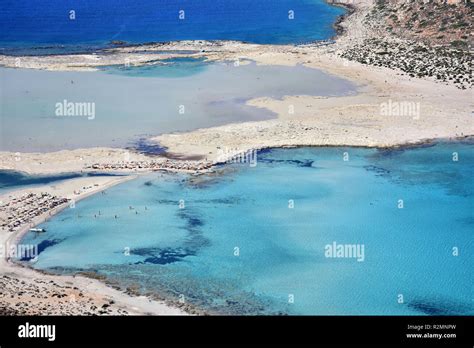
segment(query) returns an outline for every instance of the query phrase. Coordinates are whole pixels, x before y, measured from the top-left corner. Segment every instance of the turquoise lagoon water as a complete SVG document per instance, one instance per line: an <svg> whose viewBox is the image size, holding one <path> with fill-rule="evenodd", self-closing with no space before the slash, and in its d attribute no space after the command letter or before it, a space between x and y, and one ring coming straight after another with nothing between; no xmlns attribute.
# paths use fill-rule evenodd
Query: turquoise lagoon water
<svg viewBox="0 0 474 348"><path fill-rule="evenodd" d="M354 85L347 81L304 66L289 67L281 66L258 66L253 63L236 67L231 63L210 64L201 60L182 58L135 68L119 67L105 67L101 72L62 72L0 68L0 98L2 105L0 116L0 151L43 152L102 146L113 147L134 146L140 139L163 133L191 130L236 122L270 119L277 115L267 110L244 105L247 100L264 96L280 98L286 95L318 95L325 96L353 94L356 90ZM56 116L56 105L65 101L75 103L89 103L94 106L94 116Z"/></svg>
<svg viewBox="0 0 474 348"><path fill-rule="evenodd" d="M107 190L106 194L94 196L78 203L74 209L65 210L43 225L49 232L37 236L30 234L22 242L40 244L40 254L33 268L68 274L83 271L97 272L122 287L136 286L145 294L156 294L176 301L182 294L185 300L212 312L237 314L436 315L474 314L472 278L473 263L474 191L474 144L469 141L395 150L344 148L312 148L282 149L259 152L255 168L241 164L225 165L215 174L197 177L181 175L151 174ZM325 257L325 247L334 243L364 245L364 259ZM459 256L453 256L453 247L458 248ZM349 161L343 161L344 151L349 155ZM403 295L403 303L398 303L398 295ZM452 161L454 151L460 160ZM289 209L289 200L293 200L294 207ZM405 206L398 208L400 198Z"/></svg>
<svg viewBox="0 0 474 348"><path fill-rule="evenodd" d="M30 53L37 54L47 54L68 51L85 51L107 46L112 40L121 40L131 43L142 43L154 41L195 40L238 40L264 44L271 43L295 43L327 39L334 35L333 24L338 16L344 13L343 9L329 5L323 0L137 0L86 0L78 1L36 0L23 1L2 0L0 8L0 47L2 52L9 54L23 54L28 53L26 49L35 48ZM179 10L184 10L184 20L179 19ZM75 18L70 20L70 10L75 11ZM294 19L289 19L289 11L294 11Z"/></svg>

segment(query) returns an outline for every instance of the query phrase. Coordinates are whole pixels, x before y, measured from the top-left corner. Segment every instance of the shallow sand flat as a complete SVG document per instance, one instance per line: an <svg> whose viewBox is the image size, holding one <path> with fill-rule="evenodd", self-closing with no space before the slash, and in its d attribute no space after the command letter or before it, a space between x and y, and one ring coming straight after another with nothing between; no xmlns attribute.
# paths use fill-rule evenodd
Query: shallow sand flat
<svg viewBox="0 0 474 348"><path fill-rule="evenodd" d="M456 138L474 135L474 124L470 111L472 107L472 90L462 90L426 79L411 78L386 68L377 68L353 62L347 64L333 53L327 52L305 56L304 64L350 80L359 85L359 92L356 96L337 97L288 96L280 100L265 98L250 100L247 104L268 109L278 114L278 119L256 122L248 122L203 129L185 133L167 134L152 138L171 153L189 156L196 155L212 161L218 161L223 150L232 148L243 151L247 149L284 146L319 146L334 145L384 147L416 143L438 138ZM88 149L37 154L0 152L0 168L17 170L33 173L49 173L80 170L93 163L114 163L126 160L146 160L146 156L119 149L94 148ZM247 57L261 64L302 64L301 57L280 52L260 53ZM382 115L382 105L390 102L401 103L406 102L419 104L419 118L412 115Z"/></svg>
<svg viewBox="0 0 474 348"><path fill-rule="evenodd" d="M192 60L182 60L167 66L157 65L127 69L115 67L102 72L63 72L0 68L0 81L3 85L2 124L3 129L0 150L16 152L48 152L93 147L111 147L115 148L132 147L147 137L174 132L181 132L239 122L267 120L276 116L270 111L249 106L244 103L252 98L269 96L279 98L288 95L309 95L328 96L355 93L354 86L343 79L328 75L318 70L302 66L248 65L236 67L231 63L222 62L210 64ZM64 112L68 103L88 103L85 111L77 109L72 115Z"/></svg>
<svg viewBox="0 0 474 348"><path fill-rule="evenodd" d="M167 315L180 314L186 314L183 310L169 306L165 303L151 300L143 296L139 297L131 296L110 287L97 280L79 276L54 276L41 274L29 268L21 267L5 259L3 254L0 260L0 282L2 290L0 294L0 310L13 315L17 310L19 314L48 315L78 315L101 314L111 315L122 314L163 314ZM26 193L33 193L46 192L50 194L65 197L77 201L115 185L134 178L134 176L125 176L121 177L93 177L72 179L52 185L15 191L0 196L0 200L7 204L12 197L18 197ZM0 245L15 245L24 233L28 233L29 225L12 233L5 230L0 230ZM37 217L33 224L39 224L50 216L49 212ZM50 212L53 214L68 206Z"/></svg>
<svg viewBox="0 0 474 348"><path fill-rule="evenodd" d="M430 80L412 79L385 68L368 67L358 63L351 63L347 66L333 57L321 55L314 58L308 65L348 78L361 85L361 92L357 96L323 98L307 96L293 96L278 100L263 98L251 100L248 104L269 109L279 114L277 120L237 124L198 130L193 132L163 135L153 138L171 152L204 155L210 160L216 160L223 149L232 148L244 151L253 148L308 145L315 146L339 145L354 146L385 147L416 143L438 138L456 138L474 135L474 123L470 111L472 107L472 90L461 91L455 87L443 85ZM383 115L381 106L399 102L419 103L419 115ZM288 57L272 54L252 58L266 62L276 60L280 63Z"/></svg>
<svg viewBox="0 0 474 348"><path fill-rule="evenodd" d="M117 163L127 161L136 161L149 159L147 156L135 153L135 152L123 149L99 148L68 150L46 153L22 153L0 152L0 169L20 171L32 174L49 174L61 172L79 172L88 166L98 162L103 163Z"/></svg>
<svg viewBox="0 0 474 348"><path fill-rule="evenodd" d="M438 138L456 138L474 135L474 122L471 115L473 104L473 89L461 90L453 86L440 83L428 78L412 78L390 69L371 66L339 58L338 53L345 48L376 34L371 32L363 23L364 15L371 9L372 3L357 4L357 11L341 24L347 29L342 36L338 37L336 44L322 47L302 46L290 49L276 46L265 50L253 49L245 50L245 57L253 60L260 64L294 65L299 64L320 69L330 74L345 78L357 84L360 88L357 96L324 98L305 96L289 96L280 101L265 97L247 102L251 105L270 109L278 114L278 120L238 124L199 130L194 132L162 135L153 139L172 152L205 155L210 160L222 160L222 151L228 148L244 151L255 148L290 146L336 146L340 145L378 147L389 147L422 142ZM414 103L419 105L419 115L382 115L382 106L391 103ZM227 52L226 59L239 59L244 53L237 50Z"/></svg>
<svg viewBox="0 0 474 348"><path fill-rule="evenodd" d="M257 45L228 41L223 42L185 41L171 43L118 48L108 55L108 65L117 57L117 64L122 64L123 54L133 61L135 56L140 61L140 51L193 50L199 52L192 55L204 56L211 60L225 60L238 61L244 64L250 59L262 65L282 65L293 66L301 64L350 80L360 87L358 95L346 97L331 97L289 96L280 101L269 98L261 98L248 101L249 105L261 107L277 113L278 119L233 124L182 133L166 134L152 138L174 154L203 156L207 160L220 161L223 150L232 149L243 151L247 149L284 146L314 146L337 145L383 147L416 143L438 138L453 138L474 135L474 125L470 111L472 107L472 90L463 90L428 79L411 78L394 70L369 66L339 58L337 52L372 35L363 23L364 16L371 7L371 3L357 5L357 11L343 22L342 26L347 29L334 45L324 46ZM123 157L119 150L96 149L42 154L22 154L20 163L15 163L15 154L6 152L0 153L0 168L22 170L33 173L84 169L77 160L78 154L102 162L110 163ZM382 115L381 106L390 102L419 104L419 118L408 115ZM47 66L34 66L35 60L46 62L45 57L26 57L32 62L34 68L50 68L58 64L54 55ZM82 62L85 57L72 55L57 58L65 61ZM0 63L8 65L10 59L2 56ZM106 155L108 151L114 151L114 156ZM66 66L60 68L71 69Z"/></svg>
<svg viewBox="0 0 474 348"><path fill-rule="evenodd" d="M156 60L160 60L172 58L181 56L178 54L163 54L159 52L155 53L140 54L136 53L132 55L117 50L113 55L101 54L93 54L59 55L35 56L0 56L0 64L6 67L30 69L36 69L56 71L98 71L100 66L115 65L137 65ZM102 51L105 53L109 51Z"/></svg>

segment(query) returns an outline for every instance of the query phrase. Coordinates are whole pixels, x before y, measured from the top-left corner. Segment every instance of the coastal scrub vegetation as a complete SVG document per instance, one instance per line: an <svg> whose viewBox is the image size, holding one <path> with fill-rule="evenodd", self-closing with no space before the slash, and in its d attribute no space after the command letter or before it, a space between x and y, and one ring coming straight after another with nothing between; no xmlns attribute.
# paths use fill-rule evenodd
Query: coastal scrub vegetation
<svg viewBox="0 0 474 348"><path fill-rule="evenodd" d="M470 51L470 34L472 30L473 4L469 2L449 3L442 1L429 1L376 0L375 4L365 17L364 22L368 32L367 38L346 50L341 56L349 60L354 60L364 64L398 69L412 77L430 77L449 84L453 84L461 89L471 88L474 84L472 73L472 55Z"/></svg>

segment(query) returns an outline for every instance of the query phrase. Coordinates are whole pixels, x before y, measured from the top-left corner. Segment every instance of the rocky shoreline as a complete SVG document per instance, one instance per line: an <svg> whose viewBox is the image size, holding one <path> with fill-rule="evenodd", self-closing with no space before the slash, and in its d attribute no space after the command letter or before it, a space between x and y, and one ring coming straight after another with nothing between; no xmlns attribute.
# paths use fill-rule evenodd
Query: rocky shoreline
<svg viewBox="0 0 474 348"><path fill-rule="evenodd" d="M350 25L351 30L358 30L357 35L343 30L339 31L342 40L344 44L337 47L339 57L366 65L387 68L407 75L412 78L427 78L437 82L455 86L460 89L469 89L474 87L474 79L472 73L472 55L468 50L451 45L437 43L437 37L432 32L438 29L434 27L423 36L423 29L429 19L423 13L415 14L410 18L406 19L408 12L407 6L424 6L417 4L410 4L394 1L376 1L370 6L361 3L355 17L359 17L357 29ZM446 11L443 5L424 4L430 7L432 16L438 15L442 17L441 11ZM349 19L339 25L343 27L353 19ZM453 12L453 6L464 6L460 4L446 7ZM397 28L392 26L395 17ZM464 7L459 8L464 11Z"/></svg>
<svg viewBox="0 0 474 348"><path fill-rule="evenodd" d="M115 301L111 299L103 301L101 305L92 297L87 295L76 286L72 285L67 285L51 280L44 280L40 277L34 279L30 282L4 274L0 276L0 287L2 290L0 293L0 316L47 315L126 315L130 314L127 311L120 308L114 308Z"/></svg>
<svg viewBox="0 0 474 348"><path fill-rule="evenodd" d="M370 38L345 50L340 56L351 61L356 61L363 64L399 70L414 78L432 78L441 82L452 84L461 89L466 89L474 87L474 78L471 72L472 57L464 51L455 48L439 47L431 47L425 44L406 40L398 39Z"/></svg>
<svg viewBox="0 0 474 348"><path fill-rule="evenodd" d="M90 170L103 172L116 171L122 172L127 171L169 171L188 172L196 174L205 173L210 171L214 163L207 161L198 161L176 160L170 160L168 159L164 161L156 161L152 160L146 161L127 161L116 163L95 163L84 168L86 170Z"/></svg>
<svg viewBox="0 0 474 348"><path fill-rule="evenodd" d="M334 28L336 33L333 38L336 41L337 37L342 35L347 29L342 25L346 20L349 16L350 16L356 11L356 7L351 4L352 3L339 2L336 0L327 0L325 1L331 5L343 8L347 11L346 13L339 16L336 21L333 25L333 29Z"/></svg>

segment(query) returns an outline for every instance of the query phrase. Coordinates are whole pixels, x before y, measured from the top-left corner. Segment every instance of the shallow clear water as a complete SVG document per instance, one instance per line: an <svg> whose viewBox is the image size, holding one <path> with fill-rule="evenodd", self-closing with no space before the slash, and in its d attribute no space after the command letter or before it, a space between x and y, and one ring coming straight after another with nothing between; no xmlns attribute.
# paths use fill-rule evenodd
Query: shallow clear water
<svg viewBox="0 0 474 348"><path fill-rule="evenodd" d="M170 78L181 78L195 75L205 71L208 67L208 63L206 63L205 59L199 59L184 57L165 59L155 62L151 62L145 66L137 67L129 66L131 67L123 66L108 66L103 68L103 71L110 74L132 77L147 77Z"/></svg>
<svg viewBox="0 0 474 348"><path fill-rule="evenodd" d="M239 314L278 313L299 314L454 315L474 313L472 279L473 260L474 192L474 143L464 142L397 150L342 148L314 148L284 149L260 152L256 168L240 164L221 167L219 174L195 177L154 174L108 189L105 195L99 194L78 203L75 208L64 211L42 226L48 231L38 236L29 234L23 243L40 243L42 251L33 267L54 272L73 273L80 270L97 272L123 287L135 286L144 293L161 295L176 301L182 293L187 301L212 311ZM326 257L325 247L334 243L364 245L363 259ZM453 151L458 153L459 161L452 161ZM453 246L458 248L460 256L453 256ZM344 151L350 156L348 161L343 161ZM289 200L294 200L294 208L288 208ZM180 199L184 200L184 209L179 207ZM405 301L397 303L400 293ZM398 208L400 198L405 206ZM234 255L238 246L239 256Z"/></svg>
<svg viewBox="0 0 474 348"><path fill-rule="evenodd" d="M16 54L18 49L24 54L24 47L44 47L35 50L37 54L43 51L55 53L59 50L74 50L78 47L106 46L113 40L122 40L132 43L141 43L153 41L196 40L213 40L220 39L248 41L258 43L295 43L326 39L334 35L333 24L338 16L344 13L343 9L329 5L323 0L145 0L84 0L77 2L50 0L30 0L25 2L9 0L2 0L0 11L0 46L4 53ZM179 19L179 10L184 10L184 20ZM70 10L76 11L74 20L70 19ZM294 11L294 19L289 20L289 10Z"/></svg>
<svg viewBox="0 0 474 348"><path fill-rule="evenodd" d="M230 123L274 118L275 114L267 110L244 105L246 100L264 96L280 98L286 95L344 95L355 93L355 86L347 81L304 66L291 67L279 66L258 66L254 63L237 67L232 63L209 64L201 60L177 59L150 66L130 68L122 67L105 68L99 72L61 72L0 68L0 98L2 106L0 117L0 151L41 152L102 146L113 147L133 146L139 139L163 133L185 131ZM64 100L71 103L87 103L94 108L94 113L77 116L56 116L57 103L64 104Z"/></svg>

